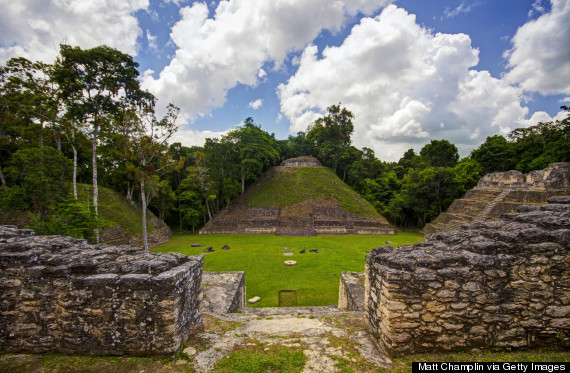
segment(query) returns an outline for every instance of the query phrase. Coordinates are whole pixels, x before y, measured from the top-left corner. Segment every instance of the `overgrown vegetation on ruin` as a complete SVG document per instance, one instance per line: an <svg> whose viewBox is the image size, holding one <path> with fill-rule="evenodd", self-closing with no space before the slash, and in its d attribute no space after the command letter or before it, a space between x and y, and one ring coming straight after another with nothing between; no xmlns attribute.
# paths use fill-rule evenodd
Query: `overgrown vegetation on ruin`
<svg viewBox="0 0 570 373"><path fill-rule="evenodd" d="M340 179L328 168L302 168L293 172L288 169L280 169L275 171L272 177L258 187L246 200L248 207L261 207L274 206L284 208L309 199L315 200L319 199L328 200L332 199L337 201L344 210L359 216L377 217L379 213L365 200L361 198L356 192Z"/></svg>

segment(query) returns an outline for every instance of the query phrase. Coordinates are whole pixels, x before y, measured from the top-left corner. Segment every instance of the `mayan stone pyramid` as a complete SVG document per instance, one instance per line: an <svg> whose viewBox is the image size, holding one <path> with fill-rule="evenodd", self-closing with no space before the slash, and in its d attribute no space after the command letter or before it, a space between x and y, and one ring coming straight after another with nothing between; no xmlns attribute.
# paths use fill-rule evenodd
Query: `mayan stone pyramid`
<svg viewBox="0 0 570 373"><path fill-rule="evenodd" d="M312 157L299 157L283 161L281 166L271 168L261 176L259 180L242 194L236 202L219 213L200 230L200 234L271 234L289 236L313 236L317 234L359 234L392 235L395 231L390 225L371 205L336 176L329 168L323 167L317 159Z"/></svg>
<svg viewBox="0 0 570 373"><path fill-rule="evenodd" d="M555 196L570 195L570 163L566 162L550 164L546 169L534 171L524 174L518 171L514 171L491 173L486 175L480 179L476 187L468 191L463 198L454 201L450 206L447 211L441 214L432 222L424 227L425 238L429 238L439 232L457 230L463 224L481 221L492 220L499 217L503 214L515 212L518 206L524 204L546 204L549 198Z"/></svg>

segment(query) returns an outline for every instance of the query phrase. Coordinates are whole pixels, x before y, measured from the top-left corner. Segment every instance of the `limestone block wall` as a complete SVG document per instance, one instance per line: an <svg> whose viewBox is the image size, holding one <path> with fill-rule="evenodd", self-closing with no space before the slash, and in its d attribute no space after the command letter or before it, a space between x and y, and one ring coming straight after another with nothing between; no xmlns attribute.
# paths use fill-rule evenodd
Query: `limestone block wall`
<svg viewBox="0 0 570 373"><path fill-rule="evenodd" d="M33 232L0 226L0 345L5 351L49 352L104 354L167 354L175 352L189 335L203 328L200 310L202 285L201 281L203 260L202 256L190 257L178 253L152 254L131 246L87 245L86 241L60 236L32 236Z"/></svg>
<svg viewBox="0 0 570 373"><path fill-rule="evenodd" d="M482 189L497 188L502 189L506 188L521 189L534 189L553 190L560 189L565 190L570 188L570 162L551 163L546 169L532 171L527 174L524 174L518 171L499 172L487 174L480 179L475 189Z"/></svg>
<svg viewBox="0 0 570 373"><path fill-rule="evenodd" d="M517 212L505 215L499 220L462 225L461 230L439 233L431 240L414 245L395 248L387 246L374 249L367 257L365 305L369 331L377 335L388 351L395 355L427 351L463 349L474 347L508 349L542 345L570 348L570 197L553 197L548 205L522 205Z"/></svg>
<svg viewBox="0 0 570 373"><path fill-rule="evenodd" d="M203 311L217 314L230 313L236 312L241 309L246 307L246 294L245 275L243 271L229 271L227 272L203 272L202 285L203 283L203 298L202 309Z"/></svg>
<svg viewBox="0 0 570 373"><path fill-rule="evenodd" d="M339 295L338 308L353 311L364 311L364 294L365 296L364 281L365 276L363 272L341 272L339 288Z"/></svg>

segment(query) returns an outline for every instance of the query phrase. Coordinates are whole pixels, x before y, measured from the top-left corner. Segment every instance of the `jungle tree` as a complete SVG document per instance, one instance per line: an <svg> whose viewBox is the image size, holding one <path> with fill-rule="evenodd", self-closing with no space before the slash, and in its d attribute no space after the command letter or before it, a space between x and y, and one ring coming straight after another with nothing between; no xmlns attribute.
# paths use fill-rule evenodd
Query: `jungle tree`
<svg viewBox="0 0 570 373"><path fill-rule="evenodd" d="M98 212L97 150L100 128L109 120L109 116L114 115L126 106L141 106L153 104L151 97L141 90L138 79L139 73L137 69L138 65L131 56L106 46L101 46L84 50L80 48L62 44L60 48L60 54L56 62L53 76L59 87L60 96L66 103L69 115L77 120L86 122L90 126L92 143L92 162L93 204L96 216Z"/></svg>

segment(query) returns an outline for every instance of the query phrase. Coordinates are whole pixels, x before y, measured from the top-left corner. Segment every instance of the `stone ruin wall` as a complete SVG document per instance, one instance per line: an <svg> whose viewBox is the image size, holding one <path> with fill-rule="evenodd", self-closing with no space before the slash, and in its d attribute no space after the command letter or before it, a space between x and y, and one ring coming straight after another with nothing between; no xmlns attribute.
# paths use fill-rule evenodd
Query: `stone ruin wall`
<svg viewBox="0 0 570 373"><path fill-rule="evenodd" d="M339 287L339 295L338 308L350 311L364 311L364 300L365 296L364 285L365 277L364 272L341 272Z"/></svg>
<svg viewBox="0 0 570 373"><path fill-rule="evenodd" d="M202 282L203 286L203 300L201 308L203 312L218 314L231 313L238 312L239 310L247 307L246 298L245 272L241 271L227 271L225 272L203 272Z"/></svg>
<svg viewBox="0 0 570 373"><path fill-rule="evenodd" d="M438 350L450 350L476 348L506 349L538 346L570 348L570 197L553 197L548 205L520 205L517 213L507 214L498 220L464 225L457 231L439 233L431 240L410 246L376 248L366 256L365 304L369 331L377 335L386 349L393 354L404 354Z"/></svg>
<svg viewBox="0 0 570 373"><path fill-rule="evenodd" d="M280 166L285 167L322 167L322 165L320 161L316 158L311 156L302 156L300 157L288 159L283 161Z"/></svg>
<svg viewBox="0 0 570 373"><path fill-rule="evenodd" d="M141 249L128 246L90 245L83 240L57 236L33 236L33 231L0 226L0 345L5 351L50 352L104 354L168 354L176 352L188 336L202 328L200 306L202 295L202 268L203 260L201 256L190 257L175 253L164 254L148 253Z"/></svg>
<svg viewBox="0 0 570 373"><path fill-rule="evenodd" d="M247 208L236 208L232 211L228 211L212 219L200 230L198 234L274 234L280 236L314 236L318 234L339 234L394 235L395 231L384 218L360 217L345 211L339 206L317 206L312 200L305 203L303 214L287 214L287 208L271 207Z"/></svg>
<svg viewBox="0 0 570 373"><path fill-rule="evenodd" d="M509 188L513 189L532 190L566 190L570 189L570 162L551 163L546 169L532 171L527 174L515 170L504 172L498 172L487 174L480 179L475 189L492 189L496 188L501 189Z"/></svg>
<svg viewBox="0 0 570 373"><path fill-rule="evenodd" d="M142 234L136 235L130 234L117 224L116 226L104 229L101 236L101 242L114 245L129 245L142 248L144 246L144 242ZM151 217L149 220L149 224L153 227L153 230L147 233L147 239L149 248L153 248L158 246L167 242L172 234L170 227L163 221L155 217Z"/></svg>

